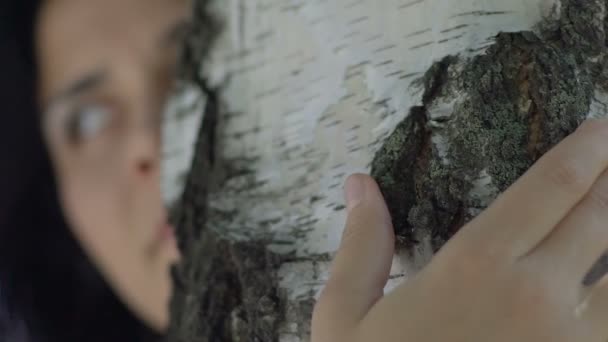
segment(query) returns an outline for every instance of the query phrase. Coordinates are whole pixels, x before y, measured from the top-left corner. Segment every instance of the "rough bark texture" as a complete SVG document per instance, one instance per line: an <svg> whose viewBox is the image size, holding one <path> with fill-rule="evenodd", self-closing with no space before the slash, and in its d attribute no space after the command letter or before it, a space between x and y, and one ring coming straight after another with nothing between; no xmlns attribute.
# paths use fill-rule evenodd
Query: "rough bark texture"
<svg viewBox="0 0 608 342"><path fill-rule="evenodd" d="M413 243L420 234L432 236L434 248L438 249L461 227L489 204L494 197L508 187L544 153L574 130L588 116L596 87L606 87L606 1L569 0L562 2L562 16L558 23L545 23L539 34L528 32L500 34L485 54L471 59L446 58L432 67L424 78L425 91L422 106L412 108L411 113L397 129L378 153L372 170L389 202L398 234L405 243ZM454 109L447 113L436 110L446 103L452 103ZM474 190L483 182L485 194Z"/></svg>
<svg viewBox="0 0 608 342"><path fill-rule="evenodd" d="M559 20L547 21L536 32L501 33L484 53L475 57L455 55L444 57L425 73L397 74L401 79L421 77L415 84L423 89L422 103L408 105L408 114L377 151L372 168L387 198L404 251L415 247L417 240L430 237L434 248L438 249L465 223L481 211L546 151L578 126L589 115L596 92L607 88L606 53L607 0L562 0ZM230 111L220 95L224 88L210 89L208 80L200 77L199 64L207 57L208 43L215 32L206 13L207 0L197 0L198 26L189 43L185 73L206 92L209 99L191 171L187 177L186 190L174 213L185 261L175 272L177 292L173 302L173 322L170 334L171 341L305 341L309 335L309 318L314 302L315 290L322 281L323 266L330 257L324 252L293 251L285 253L270 252L286 242L270 229L285 223L281 217L249 222L234 219L244 207L228 210L209 206L210 197L229 190L247 197L266 185L253 168L260 161L255 157L237 159L225 157L223 151L228 139L238 140L264 130L256 122L246 131L225 133L228 122L244 115ZM291 223L294 240L304 242L319 220L309 213L299 216ZM286 273L309 272L315 284L304 288L305 295L290 297L285 286L292 286ZM306 198L306 204L311 207L322 204L337 215L345 209L341 203L324 203L329 196L321 193ZM341 124L331 109L320 117L318 125L329 127ZM312 150L294 149L279 158L308 158L316 152ZM345 82L362 77L362 64L349 68ZM231 224L254 225L257 229L245 227L241 236L228 228ZM505 11L461 13L470 16L503 15ZM309 186L310 182L303 176L288 189ZM259 102L281 90L258 91ZM371 108L377 112L388 105L387 100L375 102ZM602 274L602 269L595 269L587 281L592 281ZM252 49L243 49L237 59L254 54ZM238 68L237 74L248 73L257 66ZM424 1L415 1L398 7L408 9ZM286 6L283 11L297 10L300 5ZM237 16L237 31L242 29L242 18ZM258 11L274 6L258 3ZM339 101L348 101L355 94L347 94ZM258 37L260 42L271 36L272 32ZM330 192L339 187L339 181L325 191ZM424 48L430 44L419 44L411 49ZM362 99L357 104L371 103L371 99ZM383 115L389 116L395 113L388 110ZM362 146L348 151L353 154Z"/></svg>

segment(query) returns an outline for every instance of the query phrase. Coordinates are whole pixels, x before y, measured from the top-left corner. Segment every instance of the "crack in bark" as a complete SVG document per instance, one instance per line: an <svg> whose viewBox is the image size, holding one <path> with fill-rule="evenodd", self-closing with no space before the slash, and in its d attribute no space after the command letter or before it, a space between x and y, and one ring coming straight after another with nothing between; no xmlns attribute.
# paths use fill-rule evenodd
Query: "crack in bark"
<svg viewBox="0 0 608 342"><path fill-rule="evenodd" d="M173 214L173 220L178 228L178 236L183 256L183 262L173 273L177 285L172 305L172 324L170 332L170 340L175 342L218 341L276 341L277 330L284 317L284 300L279 292L277 271L282 262L281 258L266 249L268 241L234 241L206 226L209 215L207 200L211 185L218 176L214 174L224 169L216 167L226 162L217 159L214 152L217 147L216 134L220 111L216 92L201 84L208 97L208 103L196 148L196 153L184 194Z"/></svg>
<svg viewBox="0 0 608 342"><path fill-rule="evenodd" d="M207 10L208 0L200 0L195 3L195 26L189 37L183 54L181 72L182 78L197 85L207 95L207 104L196 144L193 162L187 179L184 193L172 213L172 221L176 224L179 244L183 257L181 265L172 271L176 286L172 306L172 320L168 340L177 342L220 341L276 341L277 330L284 317L284 301L278 290L277 272L282 259L266 250L267 241L233 241L222 234L207 227L209 217L208 196L216 180L224 177L225 168L229 161L219 159L215 151L222 146L216 133L220 126L222 107L218 97L219 90L210 88L206 79L202 78L199 72L200 63L204 61L219 29L219 25Z"/></svg>

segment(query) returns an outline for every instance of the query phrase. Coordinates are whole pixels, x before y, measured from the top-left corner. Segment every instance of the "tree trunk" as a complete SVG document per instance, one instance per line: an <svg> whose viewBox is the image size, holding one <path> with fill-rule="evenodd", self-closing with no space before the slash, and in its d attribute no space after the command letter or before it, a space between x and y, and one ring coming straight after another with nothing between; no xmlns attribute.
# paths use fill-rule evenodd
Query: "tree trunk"
<svg viewBox="0 0 608 342"><path fill-rule="evenodd" d="M176 273L178 292L173 304L174 320L170 337L175 341L309 341L310 319L314 300L328 275L329 262L338 245L345 215L341 191L345 177L354 172L371 172L380 183L391 210L399 242L387 291L422 268L436 250L520 176L539 157L577 127L585 118L606 116L608 109L606 58L607 0L342 0L326 1L198 0L198 26L190 42L186 72L206 93L206 108L191 170L185 181L185 191L174 212L185 260ZM200 106L189 107L186 117L201 117ZM218 34L212 49L207 47L212 31Z"/></svg>

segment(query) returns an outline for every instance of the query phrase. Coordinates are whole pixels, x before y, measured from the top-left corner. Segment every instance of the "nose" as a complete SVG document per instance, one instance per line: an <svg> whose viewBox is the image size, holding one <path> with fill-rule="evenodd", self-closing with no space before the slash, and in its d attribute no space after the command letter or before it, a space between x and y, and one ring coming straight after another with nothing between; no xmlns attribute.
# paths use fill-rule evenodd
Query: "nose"
<svg viewBox="0 0 608 342"><path fill-rule="evenodd" d="M137 178L146 178L159 174L160 154L159 140L149 129L141 129L136 132L132 132L129 138L128 157L130 173Z"/></svg>
<svg viewBox="0 0 608 342"><path fill-rule="evenodd" d="M139 161L138 162L136 167L139 174L144 176L152 172L154 168L154 164L156 164L151 160L143 159Z"/></svg>

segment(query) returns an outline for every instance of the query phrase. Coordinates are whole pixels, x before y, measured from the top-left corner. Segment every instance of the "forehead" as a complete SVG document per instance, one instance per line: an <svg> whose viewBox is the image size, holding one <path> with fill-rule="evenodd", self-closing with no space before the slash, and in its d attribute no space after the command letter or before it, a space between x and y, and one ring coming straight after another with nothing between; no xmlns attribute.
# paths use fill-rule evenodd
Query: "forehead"
<svg viewBox="0 0 608 342"><path fill-rule="evenodd" d="M162 35L176 22L182 20L188 15L189 1L184 0L46 0L41 8L37 28L37 42L39 61L41 68L41 79L46 83L50 80L73 79L83 72L90 72L90 68L102 66L126 59L142 59L159 52Z"/></svg>
<svg viewBox="0 0 608 342"><path fill-rule="evenodd" d="M168 21L175 15L183 15L188 8L189 0L85 0L45 0L42 5L39 19L42 26L57 26L61 27L86 26L96 27L101 26L108 27L117 24L123 27L130 24L137 25L153 22ZM114 31L118 31L121 27L117 27Z"/></svg>

